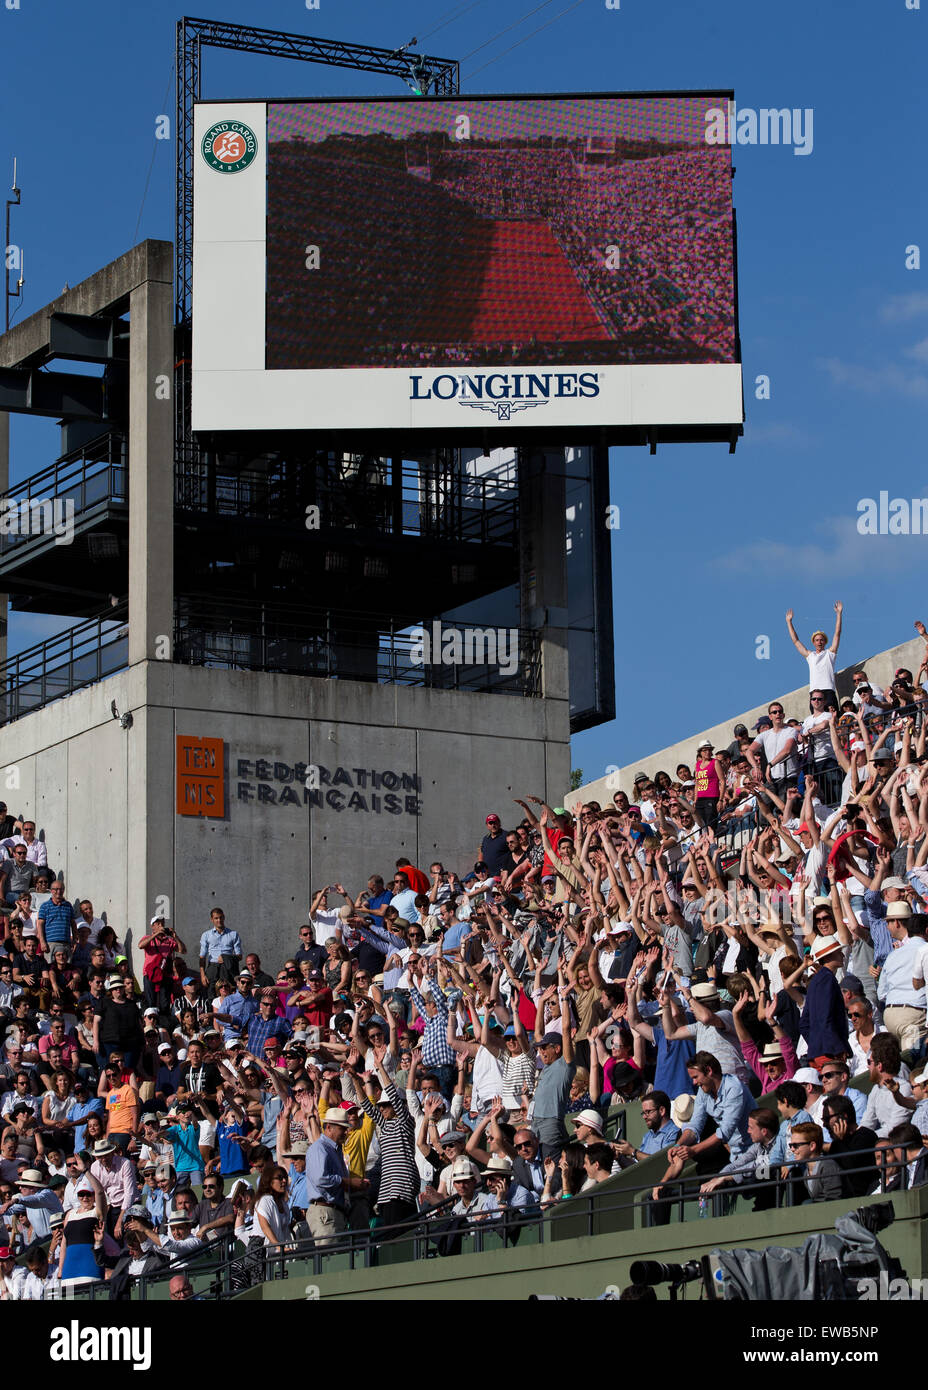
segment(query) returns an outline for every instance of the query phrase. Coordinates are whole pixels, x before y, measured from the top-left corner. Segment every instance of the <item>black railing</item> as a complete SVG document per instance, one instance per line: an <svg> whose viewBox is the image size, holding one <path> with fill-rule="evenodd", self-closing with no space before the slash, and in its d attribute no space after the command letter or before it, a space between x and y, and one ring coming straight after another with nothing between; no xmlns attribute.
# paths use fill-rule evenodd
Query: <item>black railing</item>
<svg viewBox="0 0 928 1390"><path fill-rule="evenodd" d="M694 1224L699 1217L722 1218L733 1213L737 1198L775 1197L768 1209L795 1207L805 1190L801 1176L785 1180L770 1178L724 1186L701 1200L699 1188L711 1175L688 1174L664 1183L656 1182L608 1193L584 1192L547 1208L507 1209L489 1221L467 1223L466 1229L450 1230L447 1210L439 1221L426 1212L408 1222L361 1231L344 1231L321 1247L311 1239L289 1242L285 1248L268 1247L212 1259L197 1258L135 1280L132 1295L143 1302L182 1267L211 1299L226 1299L254 1284L289 1278L297 1261L303 1266L299 1276L322 1277L333 1262L333 1273L451 1257L460 1250L452 1245L450 1255L446 1242L466 1243L468 1253L481 1253L486 1249L615 1233L615 1228L602 1229L602 1218L614 1213L641 1211L643 1227L657 1226L650 1216L654 1208L663 1207L668 1219L675 1212L679 1223L693 1226L694 1246L705 1228ZM888 1156L889 1150L875 1150L873 1163L841 1169L842 1179L877 1172L878 1191L866 1195L885 1195L894 1176L905 1171L906 1164ZM69 1290L68 1298L105 1299L110 1295L103 1280ZM856 1210L867 1197L843 1197L849 1210ZM661 1198L656 1203L647 1200L656 1185L661 1187ZM566 1220L574 1223L568 1237L560 1229ZM807 1200L805 1204L815 1207L820 1203Z"/></svg>
<svg viewBox="0 0 928 1390"><path fill-rule="evenodd" d="M536 630L441 624L442 647L433 652L431 623L422 624L430 645L425 650L420 637L408 625L400 630L390 616L241 601L221 603L200 596L176 601L174 659L180 663L218 669L266 671L319 677L454 690L513 694L532 697L541 695L540 641ZM455 653L448 635L459 634L460 645ZM441 660L443 651L459 659Z"/></svg>
<svg viewBox="0 0 928 1390"><path fill-rule="evenodd" d="M105 615L85 621L15 655L0 665L0 723L7 723L99 681L128 666L128 629L125 622L126 608L124 602Z"/></svg>
<svg viewBox="0 0 928 1390"><path fill-rule="evenodd" d="M123 435L110 431L99 436L81 448L68 453L49 466L14 484L0 495L0 509L11 515L11 503L18 508L20 521L17 527L0 536L0 554L38 535L47 535L51 530L50 518L46 521L42 513L53 501L59 503L62 510L69 508L74 521L94 508L105 509L112 506L124 509L128 506L128 473L126 441Z"/></svg>
<svg viewBox="0 0 928 1390"><path fill-rule="evenodd" d="M420 464L385 457L359 456L355 462L304 461L290 465L274 461L265 469L228 469L206 457L194 462L178 460L175 475L176 502L178 509L223 517L295 523L305 531L309 506L318 506L318 535L334 530L356 530L383 536L414 536L490 544L511 544L518 530L518 489L516 479L469 475L450 453Z"/></svg>

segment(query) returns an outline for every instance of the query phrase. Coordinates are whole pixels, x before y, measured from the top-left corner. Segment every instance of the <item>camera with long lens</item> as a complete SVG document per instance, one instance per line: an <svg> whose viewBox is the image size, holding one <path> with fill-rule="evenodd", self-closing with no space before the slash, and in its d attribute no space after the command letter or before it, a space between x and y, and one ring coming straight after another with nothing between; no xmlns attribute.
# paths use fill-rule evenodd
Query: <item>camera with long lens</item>
<svg viewBox="0 0 928 1390"><path fill-rule="evenodd" d="M709 1297L715 1297L715 1289L707 1263L707 1256L682 1263L666 1263L650 1260L634 1261L630 1267L630 1278L633 1283L651 1285L670 1283L671 1297L676 1297L676 1291L685 1284L701 1280Z"/></svg>

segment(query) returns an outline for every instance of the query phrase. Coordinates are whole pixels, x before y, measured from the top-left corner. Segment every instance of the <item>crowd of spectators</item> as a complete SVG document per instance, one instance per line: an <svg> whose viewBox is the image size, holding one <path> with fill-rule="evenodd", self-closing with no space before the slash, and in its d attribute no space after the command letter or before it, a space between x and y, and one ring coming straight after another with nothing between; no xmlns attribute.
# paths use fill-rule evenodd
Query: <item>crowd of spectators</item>
<svg viewBox="0 0 928 1390"><path fill-rule="evenodd" d="M65 1285L107 1281L117 1297L139 1276L174 1275L184 1299L187 1271L213 1256L318 1249L424 1229L450 1254L468 1230L504 1230L552 1217L625 1170L648 1165L641 1187L650 1223L667 1221L676 1202L725 1211L745 1187L757 1208L907 1189L928 1182L928 1070L925 1065L928 896L928 655L917 673L901 667L885 691L857 672L853 699L838 701L833 676L843 613L838 603L834 637L818 631L808 649L789 628L810 672L810 717L786 722L778 700L751 733L739 725L727 750L700 742L691 767L635 776L633 789L567 811L530 795L486 816L485 833L463 878L436 859L426 873L400 857L389 881L373 873L364 886L324 885L313 896L289 957L267 968L218 907L192 931L155 917L139 943L139 982L114 930L86 900L71 904L57 875L48 894L21 884L19 866L46 858L31 821L0 819L4 847L0 961L0 1299L56 1297ZM643 1139L610 1138L610 1107L640 1107Z"/></svg>

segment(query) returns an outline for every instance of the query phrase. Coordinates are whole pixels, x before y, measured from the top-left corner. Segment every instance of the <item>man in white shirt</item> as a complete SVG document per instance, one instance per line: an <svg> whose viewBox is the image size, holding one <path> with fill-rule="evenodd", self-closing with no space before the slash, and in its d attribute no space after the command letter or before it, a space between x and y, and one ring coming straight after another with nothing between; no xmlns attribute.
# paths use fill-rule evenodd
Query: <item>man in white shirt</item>
<svg viewBox="0 0 928 1390"><path fill-rule="evenodd" d="M86 944L91 947L96 944L99 933L105 925L102 919L95 917L92 901L83 899L80 904L80 918L91 930Z"/></svg>
<svg viewBox="0 0 928 1390"><path fill-rule="evenodd" d="M37 867L47 867L47 848L44 842L36 839L35 821L24 821L22 829L22 835L14 835L0 841L0 845L9 854L15 844L24 843L27 848L26 859Z"/></svg>
<svg viewBox="0 0 928 1390"><path fill-rule="evenodd" d="M901 1052L897 1041L889 1032L875 1035L871 1045L871 1054L868 1067L873 1084L862 1124L877 1133L880 1138L886 1138L895 1126L909 1121L910 1111L898 1103L895 1095L912 1096L911 1085L900 1076Z"/></svg>
<svg viewBox="0 0 928 1390"><path fill-rule="evenodd" d="M775 701L767 708L772 727L760 731L750 747L749 754L756 755L762 748L767 761L766 779L780 796L784 794L788 783L797 775L799 764L795 731L784 724L784 709L782 703Z"/></svg>
<svg viewBox="0 0 928 1390"><path fill-rule="evenodd" d="M836 616L834 635L829 646L826 632L818 630L812 634L812 652L800 641L793 625L793 610L789 609L785 615L789 633L795 647L808 663L810 678L810 690L819 689L835 694L835 661L840 640L842 626L843 602L837 601L834 605Z"/></svg>

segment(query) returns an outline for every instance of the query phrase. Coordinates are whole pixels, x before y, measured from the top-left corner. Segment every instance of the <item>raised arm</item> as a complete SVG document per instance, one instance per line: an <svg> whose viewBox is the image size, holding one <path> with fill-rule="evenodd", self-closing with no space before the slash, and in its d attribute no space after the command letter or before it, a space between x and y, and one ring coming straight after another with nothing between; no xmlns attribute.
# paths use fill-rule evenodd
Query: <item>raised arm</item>
<svg viewBox="0 0 928 1390"><path fill-rule="evenodd" d="M793 608L786 611L786 621L790 637L797 650L803 658L808 657L809 651L800 640L797 634L793 622L794 612Z"/></svg>

